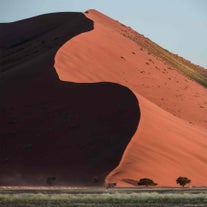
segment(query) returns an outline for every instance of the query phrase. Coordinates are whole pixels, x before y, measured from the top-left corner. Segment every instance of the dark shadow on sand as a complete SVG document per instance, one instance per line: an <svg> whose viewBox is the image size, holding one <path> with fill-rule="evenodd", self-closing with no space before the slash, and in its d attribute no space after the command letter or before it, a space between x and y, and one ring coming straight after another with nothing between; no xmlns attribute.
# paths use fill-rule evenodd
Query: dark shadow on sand
<svg viewBox="0 0 207 207"><path fill-rule="evenodd" d="M126 87L113 83L106 82L89 84L85 83L81 84L59 81L54 66L54 58L57 51L65 42L79 34L93 30L93 22L81 13L55 13L36 17L18 22L0 25L4 32L0 34L0 47L1 51L0 62L0 131L0 185L46 185L47 178L52 176L56 178L52 184L59 185L102 185L106 175L117 166L126 147L137 128L140 117L140 112L136 96Z"/></svg>

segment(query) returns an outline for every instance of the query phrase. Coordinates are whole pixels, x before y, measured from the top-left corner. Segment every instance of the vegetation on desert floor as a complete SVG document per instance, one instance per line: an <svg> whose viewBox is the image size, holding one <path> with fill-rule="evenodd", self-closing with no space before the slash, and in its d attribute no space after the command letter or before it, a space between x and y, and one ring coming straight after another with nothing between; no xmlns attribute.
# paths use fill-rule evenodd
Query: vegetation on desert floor
<svg viewBox="0 0 207 207"><path fill-rule="evenodd" d="M143 178L139 180L137 184L139 185L150 186L154 186L158 184L156 183L152 180L153 179L148 178Z"/></svg>
<svg viewBox="0 0 207 207"><path fill-rule="evenodd" d="M170 69L175 69L183 73L188 78L197 82L205 87L207 87L207 72L201 67L192 63L177 55L172 53L165 49L161 47L147 38L144 38L144 36L136 32L130 28L127 29L129 30L122 30L122 35L130 39L140 46L141 46L141 50L147 49L148 53L149 53L157 57L162 60L166 64L167 64L173 68Z"/></svg>
<svg viewBox="0 0 207 207"><path fill-rule="evenodd" d="M207 206L207 189L179 188L167 188L163 189L159 188L131 188L127 189L121 188L108 189L102 188L77 188L71 189L67 188L49 188L45 189L37 188L33 189L13 188L5 189L1 188L0 191L0 207L44 207L73 207L87 206L94 207L112 207L117 206L121 207L124 206L131 207L129 206L146 207L152 206L154 207L167 206L171 207L186 206Z"/></svg>
<svg viewBox="0 0 207 207"><path fill-rule="evenodd" d="M184 187L185 185L190 183L192 181L186 177L178 177L176 181L177 183L178 184L179 184Z"/></svg>

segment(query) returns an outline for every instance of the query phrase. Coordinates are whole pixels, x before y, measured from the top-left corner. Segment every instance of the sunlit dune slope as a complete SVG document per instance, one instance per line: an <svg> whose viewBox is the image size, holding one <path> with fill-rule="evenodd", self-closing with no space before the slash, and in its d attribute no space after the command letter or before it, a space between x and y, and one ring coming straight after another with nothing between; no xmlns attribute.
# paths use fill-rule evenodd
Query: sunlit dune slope
<svg viewBox="0 0 207 207"><path fill-rule="evenodd" d="M146 177L151 178L161 186L175 186L176 184L175 179L180 176L188 176L192 181L191 185L202 186L206 185L207 159L206 151L207 145L206 139L207 137L207 133L194 127L163 110L144 98L137 95L139 99L141 112L141 118L138 130L126 150L120 164L106 179L107 182L117 182L120 186L133 185L141 178Z"/></svg>
<svg viewBox="0 0 207 207"><path fill-rule="evenodd" d="M52 185L103 185L106 175L117 166L128 143L137 129L140 113L136 96L127 87L114 83L87 84L83 83L77 84L70 82L64 82L59 79L54 67L54 58L57 51L65 42L82 33L93 30L93 22L81 13L59 13L45 15L7 24L1 24L0 43L1 54L0 59L0 167L0 185L47 185L52 177Z"/></svg>
<svg viewBox="0 0 207 207"><path fill-rule="evenodd" d="M153 178L160 185L165 185L172 186L176 185L175 181L178 176L186 176L192 179L192 185L207 185L207 153L205 150L207 146L207 90L202 83L205 82L206 74L205 70L196 66L181 58L168 52L163 55L161 50L165 51L154 43L116 21L94 10L88 10L86 16L94 21L94 30L80 35L74 38L61 47L58 51L55 58L55 68L60 79L64 81L70 81L78 83L111 82L123 85L133 91L140 103L141 117L140 123L137 130L125 151L119 166L110 173L106 178L106 182L116 182L120 186L126 186L134 184L139 179L145 177ZM195 73L199 75L199 81L194 78ZM193 77L191 73L193 70Z"/></svg>
<svg viewBox="0 0 207 207"><path fill-rule="evenodd" d="M63 46L56 56L56 63L55 67L61 80L68 80L76 82L110 81L129 86L131 88L165 110L189 122L194 125L198 125L207 129L207 89L194 81L189 79L176 69L167 64L163 60L152 54L145 48L123 36L121 32L126 31L130 29L94 10L90 10L87 15L95 22L94 26L95 30L79 36ZM142 36L142 43L147 40ZM155 44L152 42L151 47Z"/></svg>

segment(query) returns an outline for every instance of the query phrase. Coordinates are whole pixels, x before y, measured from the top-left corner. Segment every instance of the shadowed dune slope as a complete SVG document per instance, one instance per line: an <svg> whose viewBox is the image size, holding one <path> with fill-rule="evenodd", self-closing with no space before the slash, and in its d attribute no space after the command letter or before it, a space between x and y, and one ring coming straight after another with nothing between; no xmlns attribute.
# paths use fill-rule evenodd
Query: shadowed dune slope
<svg viewBox="0 0 207 207"><path fill-rule="evenodd" d="M207 154L206 150L207 144L207 89L198 82L192 75L188 75L188 69L195 74L199 73L202 81L206 79L206 71L179 57L170 53L165 54L164 58L159 54L163 51L158 50L158 55L153 51L159 47L157 45L131 29L108 17L94 10L90 10L86 12L87 17L94 21L94 29L88 33L82 34L74 38L61 47L57 53L55 59L55 68L61 80L82 83L82 82L89 83L108 81L123 85L131 89L139 101L141 113L140 123L136 132L126 149L119 165L106 177L106 182L117 182L118 186L130 186L142 177L150 177L161 186L176 186L175 180L179 176L188 176L192 181L191 185L207 185ZM180 69L182 61L184 72ZM132 34L136 41L129 36Z"/></svg>
<svg viewBox="0 0 207 207"><path fill-rule="evenodd" d="M81 83L64 82L59 80L54 67L54 57L59 47L66 41L81 33L93 30L93 22L80 13L58 13L46 15L8 24L0 24L3 31L0 36L1 55L0 60L0 94L1 98L0 107L0 185L45 185L48 177L56 177L55 184L68 185L98 185L103 184L106 175L117 166L126 147L137 128L140 115L137 98L128 88L116 83L105 83L107 82L89 84Z"/></svg>

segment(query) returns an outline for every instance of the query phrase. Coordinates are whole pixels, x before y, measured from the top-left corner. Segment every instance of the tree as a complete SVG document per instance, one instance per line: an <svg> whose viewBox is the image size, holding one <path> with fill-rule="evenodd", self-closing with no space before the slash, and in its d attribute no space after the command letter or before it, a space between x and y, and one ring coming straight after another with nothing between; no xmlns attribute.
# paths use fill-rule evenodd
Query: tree
<svg viewBox="0 0 207 207"><path fill-rule="evenodd" d="M182 186L183 187L187 184L188 184L192 181L186 177L178 177L176 181L177 183L178 184Z"/></svg>
<svg viewBox="0 0 207 207"><path fill-rule="evenodd" d="M54 176L50 177L47 177L46 183L51 186L53 185L56 179L56 177L52 177Z"/></svg>
<svg viewBox="0 0 207 207"><path fill-rule="evenodd" d="M153 179L148 178L143 178L139 180L137 184L139 185L150 186L154 186L158 184L156 183L152 180Z"/></svg>
<svg viewBox="0 0 207 207"><path fill-rule="evenodd" d="M116 183L108 183L106 187L107 189L110 188L114 188L116 185Z"/></svg>

